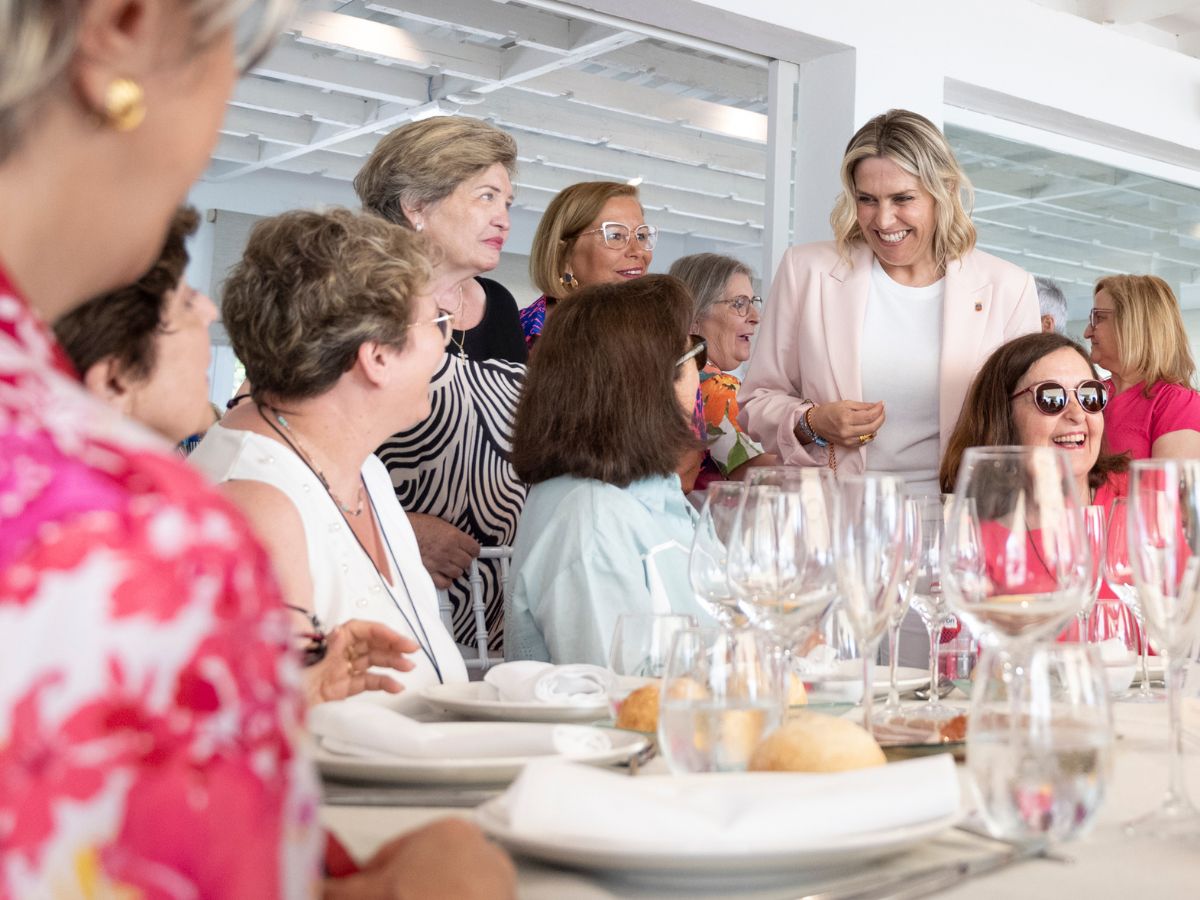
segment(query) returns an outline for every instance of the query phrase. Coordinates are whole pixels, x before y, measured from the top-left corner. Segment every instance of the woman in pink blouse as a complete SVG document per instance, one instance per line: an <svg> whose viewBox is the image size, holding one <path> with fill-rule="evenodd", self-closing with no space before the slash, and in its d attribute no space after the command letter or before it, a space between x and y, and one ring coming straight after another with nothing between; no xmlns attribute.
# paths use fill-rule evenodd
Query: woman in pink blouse
<svg viewBox="0 0 1200 900"><path fill-rule="evenodd" d="M6 646L0 657L0 896L312 897L318 884L321 838L315 775L298 747L302 705L288 625L269 562L240 515L177 457L169 446L88 395L46 325L89 297L135 280L155 258L173 212L205 165L238 71L259 56L291 3L234 0L6 0L0 39L0 281L0 614ZM357 875L327 884L326 894L378 895L404 877L434 896L477 896L480 877L507 896L506 864L474 831L445 826L433 837L417 835L389 845ZM426 878L473 869L469 895L461 881L448 887ZM257 21L234 23L243 9ZM234 34L255 36L239 47Z"/></svg>
<svg viewBox="0 0 1200 900"><path fill-rule="evenodd" d="M1107 442L1114 453L1129 453L1133 460L1152 457L1197 458L1200 454L1200 395L1192 388L1195 366L1176 298L1165 281L1152 275L1119 275L1102 278L1095 284L1093 305L1084 337L1091 342L1091 359L1112 374L1109 383L1112 396L1104 415Z"/></svg>

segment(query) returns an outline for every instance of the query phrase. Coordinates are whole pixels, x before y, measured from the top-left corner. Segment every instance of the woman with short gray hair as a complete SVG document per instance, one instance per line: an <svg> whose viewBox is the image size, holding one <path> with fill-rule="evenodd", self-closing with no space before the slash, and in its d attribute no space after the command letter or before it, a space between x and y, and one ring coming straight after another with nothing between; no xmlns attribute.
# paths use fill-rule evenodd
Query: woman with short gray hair
<svg viewBox="0 0 1200 900"><path fill-rule="evenodd" d="M701 253L681 258L672 265L670 272L688 287L694 302L693 331L706 339L709 360L699 376L706 432L707 450L697 487L712 479L741 477L748 471L747 464L772 465L778 463L775 454L766 454L761 446L742 430L737 421L739 378L731 373L749 360L752 339L760 321L761 298L754 294L751 268L735 258L715 253Z"/></svg>

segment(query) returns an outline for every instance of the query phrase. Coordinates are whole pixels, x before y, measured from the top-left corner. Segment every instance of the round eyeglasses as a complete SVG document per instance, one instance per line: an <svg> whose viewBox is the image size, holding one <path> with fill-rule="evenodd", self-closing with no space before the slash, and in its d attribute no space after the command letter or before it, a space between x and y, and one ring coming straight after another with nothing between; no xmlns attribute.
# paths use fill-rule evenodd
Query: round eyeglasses
<svg viewBox="0 0 1200 900"><path fill-rule="evenodd" d="M655 226L647 225L641 225L634 229L622 223L605 221L598 228L583 232L581 234L599 233L606 247L616 250L621 250L628 246L631 238L635 239L639 249L649 251L653 250L656 244L658 230Z"/></svg>
<svg viewBox="0 0 1200 900"><path fill-rule="evenodd" d="M732 298L725 299L719 302L729 305L736 314L741 317L747 317L752 306L756 313L761 313L763 301L761 297L757 295L751 296L740 295Z"/></svg>
<svg viewBox="0 0 1200 900"><path fill-rule="evenodd" d="M1067 388L1057 382L1051 381L1042 382L1028 387L1012 395L1010 399L1015 399L1026 393L1031 393L1036 409L1047 416L1059 415L1067 408L1070 393L1074 393L1077 401L1082 409L1089 414L1098 414L1106 407L1108 400L1108 389L1101 381L1090 379L1082 382L1074 388Z"/></svg>

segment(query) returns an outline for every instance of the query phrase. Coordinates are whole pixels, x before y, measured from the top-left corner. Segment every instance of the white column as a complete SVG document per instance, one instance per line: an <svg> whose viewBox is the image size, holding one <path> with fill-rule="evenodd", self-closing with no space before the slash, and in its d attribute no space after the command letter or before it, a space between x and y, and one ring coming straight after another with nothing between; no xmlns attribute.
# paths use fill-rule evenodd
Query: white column
<svg viewBox="0 0 1200 900"><path fill-rule="evenodd" d="M783 254L792 241L790 200L792 176L792 165L796 126L796 88L799 76L799 67L793 63L773 59L768 65L768 136L766 162L765 201L763 243L763 258L761 271L762 295L767 296L774 273Z"/></svg>

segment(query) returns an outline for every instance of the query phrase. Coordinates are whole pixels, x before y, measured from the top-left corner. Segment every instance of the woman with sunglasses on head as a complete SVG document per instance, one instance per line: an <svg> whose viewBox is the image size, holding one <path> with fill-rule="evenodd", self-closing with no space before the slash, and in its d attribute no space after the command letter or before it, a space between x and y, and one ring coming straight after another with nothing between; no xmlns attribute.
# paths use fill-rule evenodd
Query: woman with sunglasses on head
<svg viewBox="0 0 1200 900"><path fill-rule="evenodd" d="M750 358L752 340L760 321L762 299L753 292L751 269L735 258L713 253L702 253L681 258L672 265L670 274L680 279L691 293L694 306L693 330L705 340L707 347L707 363L701 371L700 384L704 415L706 452L699 487L707 480L743 477L752 465L778 465L778 457L764 452L762 447L743 431L737 420L740 380L732 373Z"/></svg>
<svg viewBox="0 0 1200 900"><path fill-rule="evenodd" d="M675 466L681 453L696 443L689 421L703 358L703 343L690 341L691 301L682 283L669 276L647 276L633 282L587 287L557 309L539 340L517 416L513 463L530 488L515 544L505 621L507 658L605 665L616 618L623 612L681 612L709 620L695 600L688 580L688 559L696 514L682 494Z"/></svg>
<svg viewBox="0 0 1200 900"><path fill-rule="evenodd" d="M1200 458L1200 395L1193 388L1195 366L1177 300L1164 280L1151 275L1115 275L1100 279L1095 285L1093 305L1084 337L1091 342L1091 360L1110 373L1111 401L1104 414L1108 445L1116 452L1129 453L1133 460L1152 457Z"/></svg>
<svg viewBox="0 0 1200 900"><path fill-rule="evenodd" d="M900 475L916 493L936 493L938 464L962 407L967 385L988 353L1006 340L1039 330L1039 305L1033 279L1020 268L975 249L976 232L963 202L969 202L971 187L942 132L926 118L906 110L893 110L873 118L850 139L841 166L842 189L830 217L836 241L790 248L782 259L765 309L763 332L743 387L740 420L750 434L789 465L828 466L858 473L868 468Z"/></svg>

